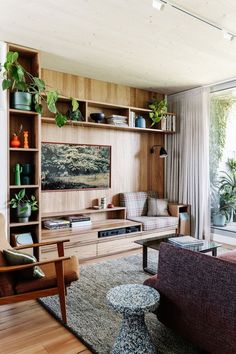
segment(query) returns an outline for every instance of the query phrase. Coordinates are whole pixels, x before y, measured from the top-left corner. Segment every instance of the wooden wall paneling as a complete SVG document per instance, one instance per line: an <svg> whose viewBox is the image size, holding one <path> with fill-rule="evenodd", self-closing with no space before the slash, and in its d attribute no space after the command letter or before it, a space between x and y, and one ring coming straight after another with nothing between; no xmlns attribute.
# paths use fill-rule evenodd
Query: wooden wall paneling
<svg viewBox="0 0 236 354"><path fill-rule="evenodd" d="M42 124L42 141L85 144L112 145L111 174L111 188L106 190L94 190L64 191L42 192L42 208L43 212L84 209L95 204L97 199L106 196L108 204L110 202L118 206L119 201L119 193L127 191L136 191L149 189L149 174L151 170L148 169L149 149L150 145L149 140L149 134L139 134L134 132L130 132L115 130L109 130L84 127L79 127L65 126L62 128L58 128L51 124ZM152 141L156 142L159 135L153 134Z"/></svg>
<svg viewBox="0 0 236 354"><path fill-rule="evenodd" d="M82 100L84 99L103 102L106 103L113 103L118 105L142 107L147 109L147 101L154 97L161 99L165 96L155 92L133 88L126 86L88 78L84 78L79 76L63 73L47 69L42 69L42 79L50 86L57 89L63 95L76 97Z"/></svg>

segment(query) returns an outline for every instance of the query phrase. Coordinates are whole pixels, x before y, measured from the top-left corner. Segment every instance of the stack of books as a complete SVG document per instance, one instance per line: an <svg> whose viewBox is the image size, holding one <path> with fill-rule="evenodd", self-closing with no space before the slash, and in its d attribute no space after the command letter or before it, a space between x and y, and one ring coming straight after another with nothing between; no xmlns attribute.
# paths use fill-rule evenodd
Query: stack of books
<svg viewBox="0 0 236 354"><path fill-rule="evenodd" d="M81 215L69 216L67 218L69 222L71 227L74 228L80 228L91 227L92 223L91 224L91 220L89 216L80 214Z"/></svg>
<svg viewBox="0 0 236 354"><path fill-rule="evenodd" d="M175 132L176 130L176 116L174 115L167 114L163 116L161 120L161 130L167 131L171 131Z"/></svg>
<svg viewBox="0 0 236 354"><path fill-rule="evenodd" d="M127 119L127 117L126 116L118 115L111 115L106 117L108 125L109 124L119 126L128 126Z"/></svg>
<svg viewBox="0 0 236 354"><path fill-rule="evenodd" d="M181 237L176 237L168 238L168 242L172 243L176 245L185 247L190 246L195 246L202 245L204 243L203 240L200 240L190 236L179 236Z"/></svg>
<svg viewBox="0 0 236 354"><path fill-rule="evenodd" d="M69 228L70 226L70 221L62 219L51 219L47 220L44 220L43 223L44 228L51 229L49 230L56 229L60 229Z"/></svg>

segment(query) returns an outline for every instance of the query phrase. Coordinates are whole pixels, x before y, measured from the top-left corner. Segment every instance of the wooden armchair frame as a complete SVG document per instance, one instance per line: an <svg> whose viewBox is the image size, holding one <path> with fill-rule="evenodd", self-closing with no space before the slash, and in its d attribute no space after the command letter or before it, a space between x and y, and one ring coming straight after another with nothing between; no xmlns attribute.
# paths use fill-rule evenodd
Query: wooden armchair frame
<svg viewBox="0 0 236 354"><path fill-rule="evenodd" d="M35 263L13 266L0 266L0 273L5 272L13 272L17 271L31 268L35 266L40 266L46 264L50 264L54 263L56 274L57 286L46 289L37 290L20 294L16 294L4 297L0 297L0 305L7 304L35 299L42 297L58 294L59 296L61 313L63 322L65 323L67 322L66 313L66 304L65 302L66 288L64 276L64 271L63 262L70 259L72 257L64 257L64 243L71 241L68 239L57 241L51 241L20 246L14 247L12 248L16 250L21 250L29 248L37 248L50 245L57 244L58 254L59 258L43 261L39 261Z"/></svg>

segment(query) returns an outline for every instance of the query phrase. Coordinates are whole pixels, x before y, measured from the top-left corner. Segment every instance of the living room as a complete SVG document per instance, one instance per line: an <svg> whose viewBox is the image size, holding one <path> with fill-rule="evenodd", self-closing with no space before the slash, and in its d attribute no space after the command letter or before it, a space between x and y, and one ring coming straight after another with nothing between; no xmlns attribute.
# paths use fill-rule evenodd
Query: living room
<svg viewBox="0 0 236 354"><path fill-rule="evenodd" d="M189 2L185 0L167 1L160 0L118 1L72 0L69 8L64 1L31 2L11 0L3 5L0 17L0 61L1 65L0 120L2 135L0 143L0 158L4 166L1 170L0 219L1 234L0 270L1 354L38 353L147 353L236 353L235 317L236 313L236 147L234 138L236 103L236 79L234 15L236 8L232 2L198 0Z"/></svg>

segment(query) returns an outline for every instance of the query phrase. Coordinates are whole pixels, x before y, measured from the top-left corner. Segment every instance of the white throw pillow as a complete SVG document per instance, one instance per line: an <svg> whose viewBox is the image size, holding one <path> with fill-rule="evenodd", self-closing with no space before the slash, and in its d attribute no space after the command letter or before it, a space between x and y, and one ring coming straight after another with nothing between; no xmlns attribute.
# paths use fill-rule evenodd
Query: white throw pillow
<svg viewBox="0 0 236 354"><path fill-rule="evenodd" d="M166 199L159 199L148 197L148 211L147 215L150 216L169 216L168 209L168 200Z"/></svg>

